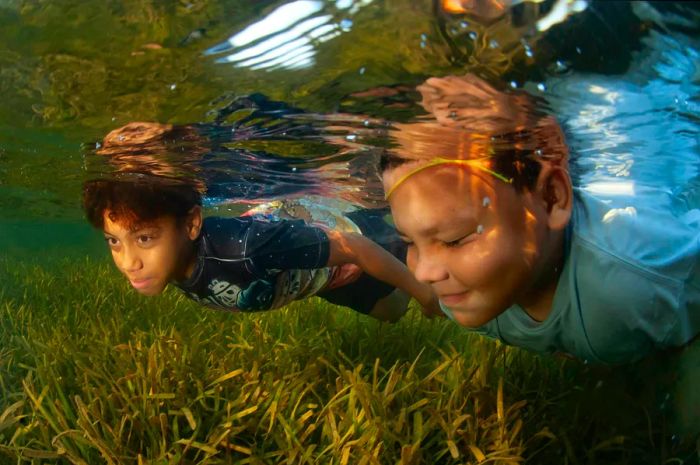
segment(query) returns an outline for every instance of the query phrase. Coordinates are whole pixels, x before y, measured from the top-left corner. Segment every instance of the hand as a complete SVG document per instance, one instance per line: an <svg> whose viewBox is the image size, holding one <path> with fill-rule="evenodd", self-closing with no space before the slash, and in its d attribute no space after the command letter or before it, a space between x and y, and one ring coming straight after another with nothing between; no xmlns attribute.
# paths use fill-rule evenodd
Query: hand
<svg viewBox="0 0 700 465"><path fill-rule="evenodd" d="M437 317L445 317L445 315L440 308L439 301L436 294L430 289L429 296L426 301L425 297L418 302L421 304L421 311L423 315L430 319Z"/></svg>

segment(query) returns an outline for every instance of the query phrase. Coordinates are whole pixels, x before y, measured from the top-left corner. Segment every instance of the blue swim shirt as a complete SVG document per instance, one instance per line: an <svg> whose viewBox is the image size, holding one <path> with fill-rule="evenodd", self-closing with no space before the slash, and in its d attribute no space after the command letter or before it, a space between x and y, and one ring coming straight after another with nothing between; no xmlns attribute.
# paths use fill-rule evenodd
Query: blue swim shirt
<svg viewBox="0 0 700 465"><path fill-rule="evenodd" d="M514 305L497 317L475 331L500 340L504 343L540 352L563 352L591 362L614 364L636 360L654 350L685 344L700 331L700 280L697 272L700 232L700 211L692 210L680 217L640 203L638 197L634 207L625 204L633 198L620 197L617 202L601 200L582 190L575 188L573 216L569 227L567 244L568 254L556 290L550 315L544 322L536 322L518 305Z"/></svg>

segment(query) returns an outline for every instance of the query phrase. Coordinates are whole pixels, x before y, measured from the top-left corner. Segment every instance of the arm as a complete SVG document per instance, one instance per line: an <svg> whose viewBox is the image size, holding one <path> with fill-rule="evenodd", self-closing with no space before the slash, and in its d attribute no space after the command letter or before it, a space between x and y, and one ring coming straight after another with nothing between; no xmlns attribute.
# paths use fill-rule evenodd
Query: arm
<svg viewBox="0 0 700 465"><path fill-rule="evenodd" d="M409 270L402 262L371 240L359 234L353 233L345 233L331 230L326 232L330 243L330 253L327 266L336 266L349 263L357 265L366 273L377 279L399 288L414 298L431 314L441 314L437 298L429 285L417 281Z"/></svg>

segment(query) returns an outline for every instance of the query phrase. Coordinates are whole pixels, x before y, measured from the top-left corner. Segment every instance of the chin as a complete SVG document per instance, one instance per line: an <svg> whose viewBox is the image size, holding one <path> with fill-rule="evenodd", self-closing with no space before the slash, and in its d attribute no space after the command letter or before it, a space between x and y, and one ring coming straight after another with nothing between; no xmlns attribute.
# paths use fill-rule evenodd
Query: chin
<svg viewBox="0 0 700 465"><path fill-rule="evenodd" d="M151 287L142 289L136 289L137 292L142 295L147 296L155 296L161 294L164 290L164 286L153 286L155 287Z"/></svg>
<svg viewBox="0 0 700 465"><path fill-rule="evenodd" d="M451 309L455 322L461 326L473 329L481 327L497 317L501 312L473 310L455 308Z"/></svg>

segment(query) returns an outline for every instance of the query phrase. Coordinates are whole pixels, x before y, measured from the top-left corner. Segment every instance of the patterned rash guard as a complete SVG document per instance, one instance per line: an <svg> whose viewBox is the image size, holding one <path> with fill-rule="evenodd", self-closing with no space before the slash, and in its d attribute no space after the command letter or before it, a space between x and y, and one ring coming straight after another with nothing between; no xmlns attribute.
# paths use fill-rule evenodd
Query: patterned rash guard
<svg viewBox="0 0 700 465"><path fill-rule="evenodd" d="M204 305L225 310L251 312L279 308L293 301L317 295L335 304L347 306L361 313L368 313L377 301L391 292L395 288L364 274L354 265L327 267L330 251L329 239L323 229L306 221L263 212L254 212L249 215L233 218L211 217L205 219L198 243L197 260L191 277L185 282L175 283L187 296ZM405 249L392 227L383 220L386 210L358 210L343 215L343 221L352 223L361 232L405 262Z"/></svg>

